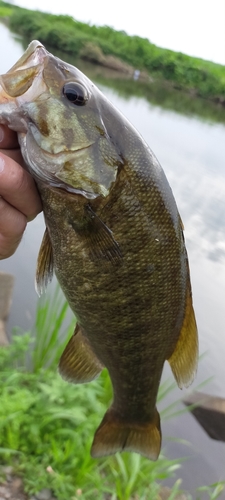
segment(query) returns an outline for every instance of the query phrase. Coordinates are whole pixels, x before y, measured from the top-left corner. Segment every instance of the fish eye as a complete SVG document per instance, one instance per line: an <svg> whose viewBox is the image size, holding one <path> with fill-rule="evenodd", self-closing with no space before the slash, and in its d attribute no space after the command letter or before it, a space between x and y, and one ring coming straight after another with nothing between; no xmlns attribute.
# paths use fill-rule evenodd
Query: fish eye
<svg viewBox="0 0 225 500"><path fill-rule="evenodd" d="M72 103L79 106L85 105L88 99L88 93L85 87L82 85L76 82L67 82L63 87L63 95Z"/></svg>

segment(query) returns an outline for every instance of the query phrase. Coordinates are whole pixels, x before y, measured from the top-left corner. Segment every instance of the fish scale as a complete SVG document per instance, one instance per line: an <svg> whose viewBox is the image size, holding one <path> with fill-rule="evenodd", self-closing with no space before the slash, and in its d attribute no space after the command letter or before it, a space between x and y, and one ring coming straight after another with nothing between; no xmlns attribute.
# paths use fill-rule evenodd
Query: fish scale
<svg viewBox="0 0 225 500"><path fill-rule="evenodd" d="M95 434L91 452L94 458L125 450L137 452L153 460L158 459L161 443L160 417L155 405L164 362L168 360L179 387L188 386L195 376L198 357L198 345L197 330L193 308L187 255L184 241L182 224L170 186L157 159L138 133L91 81L76 68L53 56L37 41L33 41L23 56L7 74L0 77L0 122L8 125L17 131L22 154L28 170L36 181L43 204L46 228L38 259L36 278L38 292L42 293L52 276L53 270L77 319L75 330L59 362L59 371L68 382L80 383L89 382L98 376L104 366L108 369L113 388L113 401Z"/></svg>

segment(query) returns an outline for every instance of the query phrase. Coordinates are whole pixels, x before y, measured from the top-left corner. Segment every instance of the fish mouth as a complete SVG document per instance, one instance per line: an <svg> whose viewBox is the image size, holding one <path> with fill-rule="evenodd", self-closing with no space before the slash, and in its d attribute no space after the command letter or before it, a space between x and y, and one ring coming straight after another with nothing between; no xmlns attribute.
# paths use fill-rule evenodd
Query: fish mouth
<svg viewBox="0 0 225 500"><path fill-rule="evenodd" d="M29 67L41 64L44 60L48 53L42 43L37 40L33 40L28 46L26 50L22 56L12 67L7 73L11 73L15 71L26 69Z"/></svg>
<svg viewBox="0 0 225 500"><path fill-rule="evenodd" d="M117 168L111 169L111 165L106 162L106 171L103 181L101 166L94 166L95 149L90 154L90 148L95 146L96 140L82 132L75 140L70 132L78 125L76 114L63 111L67 108L60 100L62 96L61 88L70 73L67 64L51 55L39 41L35 39L28 47L24 54L8 72L0 77L0 122L17 132L22 153L27 169L38 183L42 183L51 188L59 188L71 193L80 194L89 199L93 199L99 196L107 197L109 189L116 176ZM70 120L67 127L68 133L62 146L60 135L62 128L58 118L61 113L64 119ZM53 110L47 116L48 108ZM74 69L72 65L72 78Z"/></svg>
<svg viewBox="0 0 225 500"><path fill-rule="evenodd" d="M49 54L43 45L38 41L36 40L31 42L27 49L20 59L3 75L0 76L0 104L4 106L2 111L4 112L4 108L7 104L12 106L12 101L16 100L16 104L20 106L24 102L35 98L47 89L46 85L41 77L43 68L46 60L49 56Z"/></svg>

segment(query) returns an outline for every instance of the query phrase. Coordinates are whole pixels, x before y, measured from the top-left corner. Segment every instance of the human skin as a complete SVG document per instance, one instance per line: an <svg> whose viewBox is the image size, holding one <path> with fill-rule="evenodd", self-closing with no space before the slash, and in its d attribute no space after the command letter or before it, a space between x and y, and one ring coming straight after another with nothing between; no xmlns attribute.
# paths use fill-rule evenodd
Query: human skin
<svg viewBox="0 0 225 500"><path fill-rule="evenodd" d="M0 259L4 259L10 257L15 251L21 240L24 231L28 222L34 219L42 209L41 201L35 184L31 176L23 167L23 161L17 139L16 133L12 131L5 126L0 125Z"/></svg>

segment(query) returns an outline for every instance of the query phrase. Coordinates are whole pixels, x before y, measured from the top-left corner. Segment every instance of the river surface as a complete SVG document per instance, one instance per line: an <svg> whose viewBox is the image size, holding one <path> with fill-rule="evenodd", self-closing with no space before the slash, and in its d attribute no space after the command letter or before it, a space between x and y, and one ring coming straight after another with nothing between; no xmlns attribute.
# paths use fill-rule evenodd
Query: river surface
<svg viewBox="0 0 225 500"><path fill-rule="evenodd" d="M201 358L194 388L207 379L211 378L202 391L225 398L225 223L225 125L191 115L190 110L186 109L186 114L182 114L151 103L142 97L122 96L114 89L101 83L100 88L105 94L137 128L158 158L164 169L173 191L185 228L185 235L190 265L194 303L199 332ZM210 440L191 415L187 414L162 422L163 450L168 457L189 457L176 476L183 479L183 487L193 491L196 487L225 479L225 444ZM19 248L14 256L0 263L0 270L12 273L16 279L12 306L8 324L9 333L14 326L19 326L25 330L30 329L33 323L37 298L34 289L34 280L36 260L44 228L43 216L39 215L33 222L29 224ZM23 53L22 40L11 33L4 25L0 24L0 74L8 70ZM161 404L162 409L168 403L181 399L186 393L175 389L169 399ZM188 441L189 445L179 442L174 443L171 438L178 438ZM171 377L169 367L165 367L163 378ZM175 101L181 99L178 91L174 96Z"/></svg>

